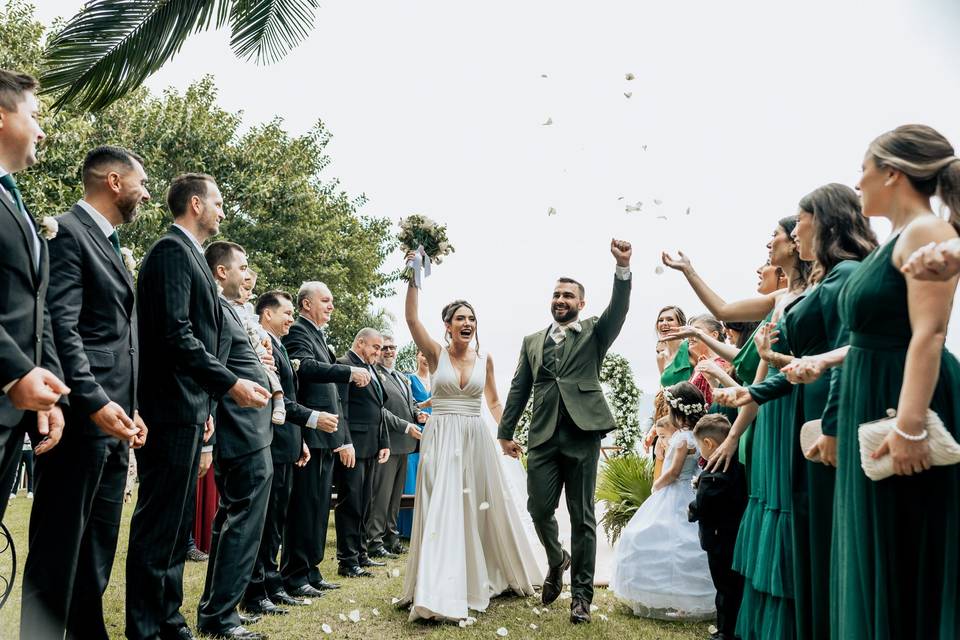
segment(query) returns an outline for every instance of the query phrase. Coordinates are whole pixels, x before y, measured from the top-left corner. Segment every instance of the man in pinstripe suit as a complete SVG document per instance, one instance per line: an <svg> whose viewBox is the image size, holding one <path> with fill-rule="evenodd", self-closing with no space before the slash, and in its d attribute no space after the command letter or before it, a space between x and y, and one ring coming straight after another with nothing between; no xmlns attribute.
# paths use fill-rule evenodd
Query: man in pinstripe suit
<svg viewBox="0 0 960 640"><path fill-rule="evenodd" d="M258 383L234 375L216 355L224 321L217 288L203 255L202 243L219 232L219 224L224 217L222 197L213 177L202 174L185 174L173 179L166 200L175 222L168 231L146 254L139 274L137 297L142 370L139 398L140 411L151 430L147 443L138 454L140 485L137 505L132 519L126 573L126 636L131 639L152 638L187 640L194 637L180 611L183 598L183 569L189 532L183 514L193 510L201 444L205 428L213 429L211 416L218 400L227 393L239 406L259 408L268 404L269 392Z"/></svg>

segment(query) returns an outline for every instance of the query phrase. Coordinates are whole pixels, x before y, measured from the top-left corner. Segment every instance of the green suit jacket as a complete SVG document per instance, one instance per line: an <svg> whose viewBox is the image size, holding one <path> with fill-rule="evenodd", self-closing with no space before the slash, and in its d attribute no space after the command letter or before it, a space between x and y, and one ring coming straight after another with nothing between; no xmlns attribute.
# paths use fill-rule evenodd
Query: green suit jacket
<svg viewBox="0 0 960 640"><path fill-rule="evenodd" d="M581 332L568 331L561 345L561 354L555 378L537 380L543 357L543 349L550 327L525 337L517 366L498 429L498 438L512 440L519 420L533 392L532 421L529 430L528 447L533 448L547 442L553 434L557 424L561 398L569 415L581 430L604 432L615 429L616 425L600 384L599 375L604 357L621 330L628 310L631 281L615 278L611 302L599 318L595 317L581 321Z"/></svg>

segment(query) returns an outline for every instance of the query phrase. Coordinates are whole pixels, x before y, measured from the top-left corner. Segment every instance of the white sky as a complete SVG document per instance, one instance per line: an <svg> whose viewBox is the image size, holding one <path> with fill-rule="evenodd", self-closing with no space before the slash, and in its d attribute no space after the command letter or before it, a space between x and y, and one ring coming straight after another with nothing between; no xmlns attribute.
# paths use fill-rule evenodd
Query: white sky
<svg viewBox="0 0 960 640"><path fill-rule="evenodd" d="M436 0L336 2L323 5L312 36L281 63L266 68L238 61L229 51L227 32L199 34L147 84L153 89L182 88L206 74L214 74L224 108L244 111L247 125L281 116L291 133L302 133L320 118L334 134L327 178L337 176L350 194L365 192L370 201L363 212L395 219L416 211L446 223L457 251L426 280L421 312L438 339L442 334L439 312L445 302L464 296L477 307L482 348L494 355L504 396L523 335L547 326L553 278L563 273L580 279L587 287L587 314L600 313L609 295L614 270L608 242L613 235L634 242L634 284L631 313L614 350L629 357L641 388L655 389L653 317L659 307L676 302L691 316L703 309L677 272L654 275L660 250L684 249L705 279L730 299L753 294L756 269L766 258L765 244L778 218L795 212L799 197L826 182L855 183L866 146L877 134L909 121L933 125L960 148L960 45L956 35L960 12L949 0L847 2L812 0L785 8L769 2L568 2L546 1L465 3ZM38 15L46 23L79 10L82 0L41 0ZM397 340L406 342L401 293L382 304L397 316ZM643 200L643 213L624 213L625 203ZM957 352L960 331L954 329L949 341Z"/></svg>

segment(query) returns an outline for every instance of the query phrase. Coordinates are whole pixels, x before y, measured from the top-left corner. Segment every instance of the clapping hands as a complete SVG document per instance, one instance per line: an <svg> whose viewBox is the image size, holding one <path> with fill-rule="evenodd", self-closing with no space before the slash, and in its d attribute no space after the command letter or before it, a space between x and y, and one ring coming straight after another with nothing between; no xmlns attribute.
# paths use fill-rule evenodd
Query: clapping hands
<svg viewBox="0 0 960 640"><path fill-rule="evenodd" d="M780 370L790 382L794 384L808 384L819 379L827 368L822 358L815 356L806 356L796 360Z"/></svg>

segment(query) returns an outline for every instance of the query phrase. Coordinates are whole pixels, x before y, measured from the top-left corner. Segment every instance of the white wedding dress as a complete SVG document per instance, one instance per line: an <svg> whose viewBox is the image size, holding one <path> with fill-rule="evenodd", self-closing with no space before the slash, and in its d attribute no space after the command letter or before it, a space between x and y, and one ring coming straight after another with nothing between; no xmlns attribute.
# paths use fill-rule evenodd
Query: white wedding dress
<svg viewBox="0 0 960 640"><path fill-rule="evenodd" d="M614 550L614 569L610 585L615 594L630 605L636 615L664 619L702 619L712 617L715 611L715 594L706 554L700 547L698 525L688 521L688 506L696 496L690 482L697 473L698 452L688 453L679 476L674 482L651 494L643 503L623 530ZM677 431L670 438L663 468L668 469L678 450L686 448L696 450L696 442L691 431Z"/></svg>
<svg viewBox="0 0 960 640"><path fill-rule="evenodd" d="M459 375L451 363L446 349L442 349L437 369L432 376L432 414L423 431L416 488L413 525L403 591L399 606L410 605L410 620L431 619L457 621L467 619L470 610L485 611L492 597L509 590L521 596L529 596L543 579L520 514L525 505L518 504L508 490L500 460L501 453L480 415L486 373L486 357L478 354L472 373L464 388L459 387Z"/></svg>

